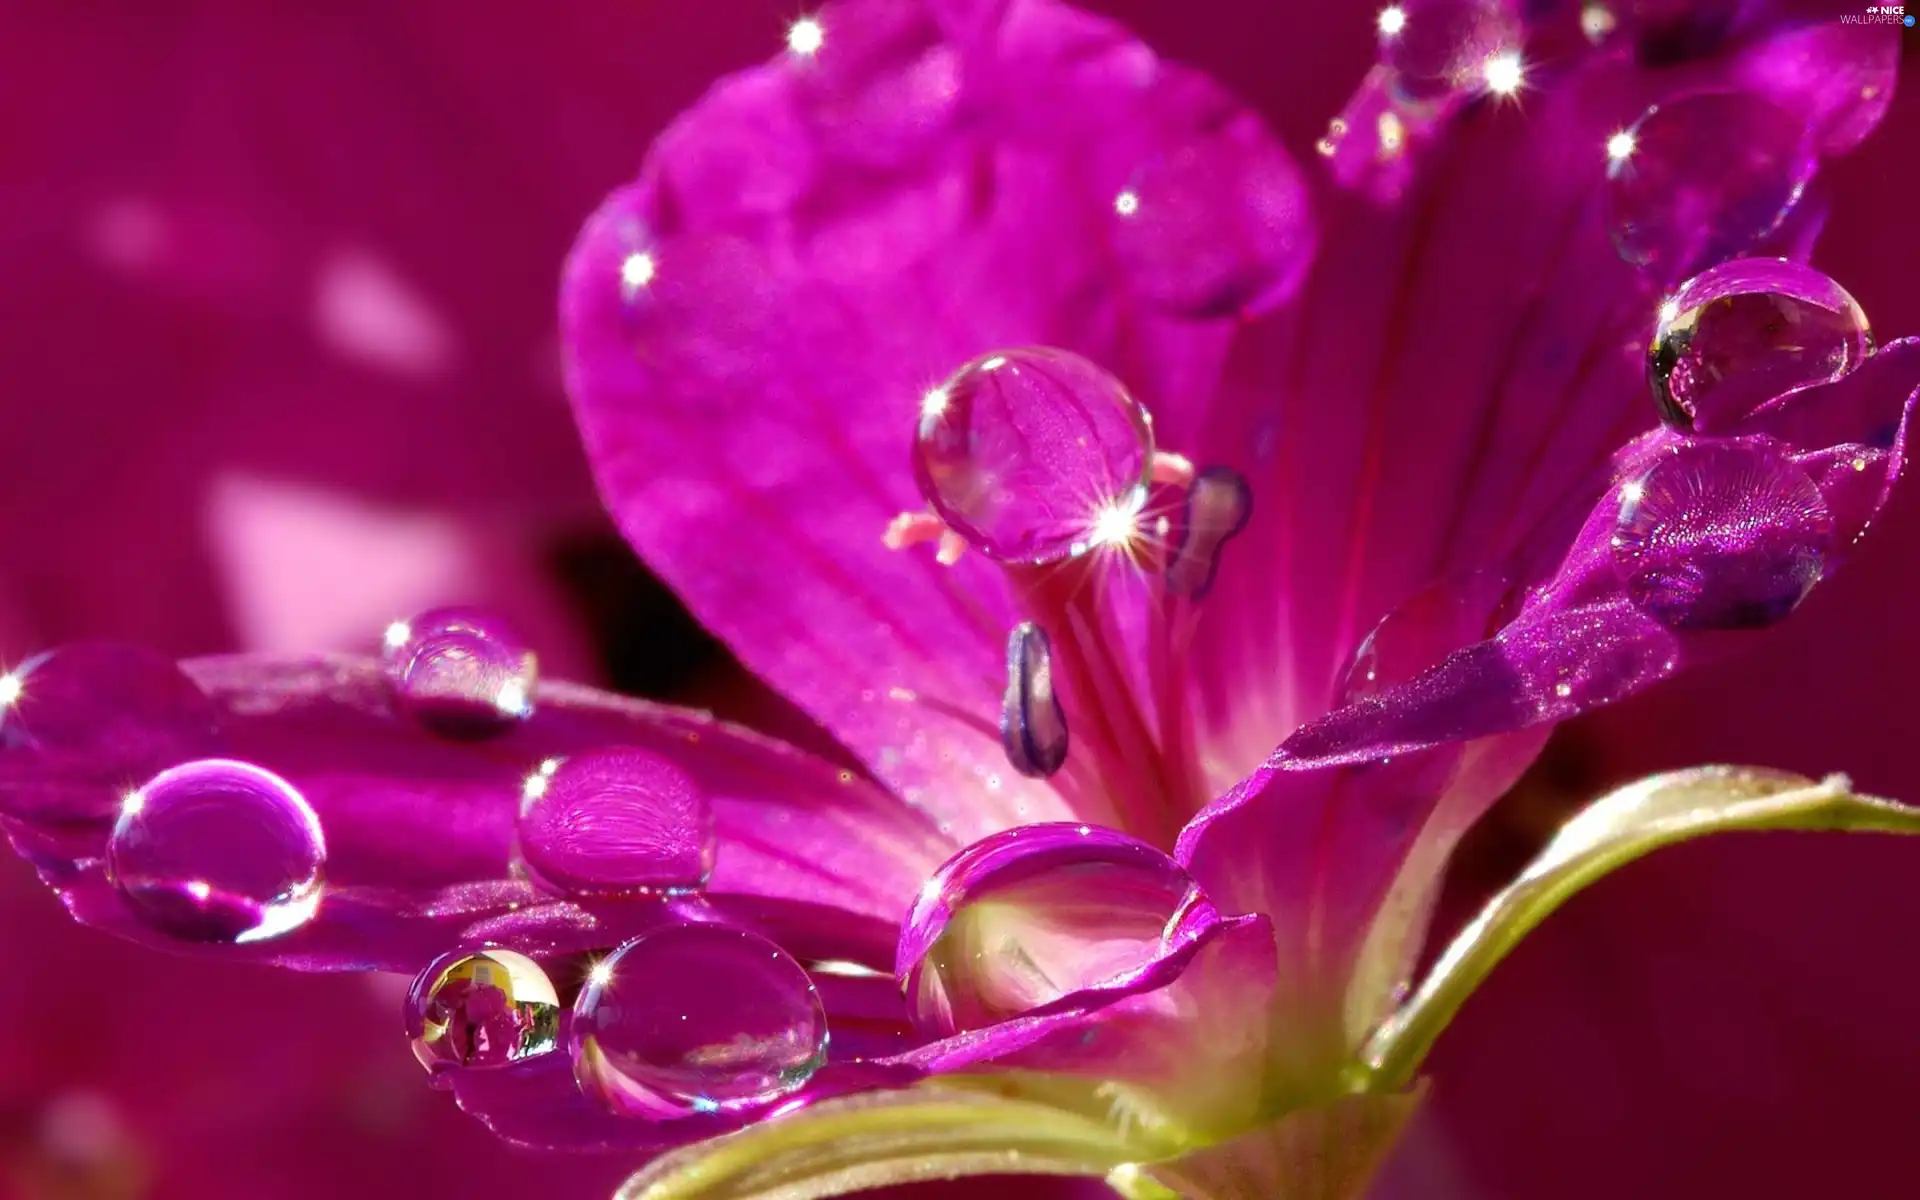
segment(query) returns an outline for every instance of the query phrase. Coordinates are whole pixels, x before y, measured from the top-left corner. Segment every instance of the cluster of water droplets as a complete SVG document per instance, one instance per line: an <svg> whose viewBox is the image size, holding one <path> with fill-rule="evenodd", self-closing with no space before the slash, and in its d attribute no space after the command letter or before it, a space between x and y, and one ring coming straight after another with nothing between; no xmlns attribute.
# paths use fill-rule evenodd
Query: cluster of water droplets
<svg viewBox="0 0 1920 1200"><path fill-rule="evenodd" d="M825 1008L807 971L789 954L759 934L722 924L662 912L655 926L599 957L544 965L532 958L497 946L450 952L420 972L406 1002L406 1026L416 1055L438 1086L451 1086L459 1072L507 1068L538 1056L565 1054L579 1090L616 1116L652 1119L763 1107L801 1088L825 1062L829 1040Z"/></svg>
<svg viewBox="0 0 1920 1200"><path fill-rule="evenodd" d="M665 757L634 746L603 746L532 762L520 786L514 842L514 868L529 882L557 898L619 905L622 923L645 931L599 955L541 961L503 946L483 945L451 951L420 972L407 999L406 1024L416 1055L439 1086L452 1085L460 1072L503 1068L543 1055L566 1055L580 1091L616 1115L657 1119L766 1105L800 1088L825 1061L828 1038L824 1008L807 971L792 956L757 934L710 920L703 909L671 906L666 901L699 893L715 869L717 840L712 800L698 781ZM464 611L404 623L410 636L390 638L389 677L404 706L430 728L459 738L494 734L527 716L531 702L532 658L495 623ZM504 688L516 703L498 702Z"/></svg>
<svg viewBox="0 0 1920 1200"><path fill-rule="evenodd" d="M1750 257L1784 226L1817 168L1819 145L1803 117L1761 94L1719 85L1674 96L1646 109L1596 149L1607 231L1620 255L1665 290L1647 353L1648 380L1661 421L1682 438L1617 482L1618 514L1609 549L1628 595L1642 609L1673 629L1722 630L1769 625L1789 613L1824 575L1835 549L1835 523L1819 488L1783 445L1765 437L1736 436L1748 419L1767 406L1793 403L1793 390L1837 380L1861 364L1873 347L1865 314L1841 286L1812 267L1780 258ZM1436 583L1390 611L1352 654L1338 690L1344 700L1364 699L1412 679L1461 646L1496 634L1523 597L1502 572L1482 569ZM1520 33L1505 5L1444 1L1433 6L1397 3L1379 13L1381 60L1393 101L1403 107L1431 105L1472 85L1470 65L1518 49ZM1610 4L1590 0L1579 8L1580 28L1595 45L1627 45L1649 65L1708 54L1719 46L1737 5L1628 0Z"/></svg>
<svg viewBox="0 0 1920 1200"><path fill-rule="evenodd" d="M1677 629L1764 628L1790 613L1824 575L1836 546L1835 522L1819 487L1780 443L1763 436L1736 436L1744 421L1763 410L1800 401L1796 389L1834 381L1860 365L1872 348L1867 322L1857 303L1837 283L1809 266L1781 259L1737 259L1714 266L1685 282L1661 304L1648 353L1649 385L1664 423L1685 436L1623 483L1612 551L1630 597L1652 616Z"/></svg>

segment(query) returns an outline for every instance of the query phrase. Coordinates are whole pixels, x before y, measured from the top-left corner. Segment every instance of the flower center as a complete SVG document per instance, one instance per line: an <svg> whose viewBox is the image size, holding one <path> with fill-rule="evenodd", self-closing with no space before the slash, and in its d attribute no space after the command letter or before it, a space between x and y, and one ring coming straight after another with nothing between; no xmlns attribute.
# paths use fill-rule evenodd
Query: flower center
<svg viewBox="0 0 1920 1200"><path fill-rule="evenodd" d="M1051 778L1078 813L1165 847L1212 791L1198 757L1185 686L1187 654L1200 601L1211 586L1222 547L1245 523L1251 498L1241 476L1222 467L1198 471L1182 457L1155 449L1151 416L1118 379L1078 354L1032 347L993 352L965 365L923 398L914 443L914 473L931 511L902 515L885 532L890 548L937 542L940 562L951 564L969 547L1001 565L1023 620L1009 635L1000 732L1010 763L1024 775Z"/></svg>

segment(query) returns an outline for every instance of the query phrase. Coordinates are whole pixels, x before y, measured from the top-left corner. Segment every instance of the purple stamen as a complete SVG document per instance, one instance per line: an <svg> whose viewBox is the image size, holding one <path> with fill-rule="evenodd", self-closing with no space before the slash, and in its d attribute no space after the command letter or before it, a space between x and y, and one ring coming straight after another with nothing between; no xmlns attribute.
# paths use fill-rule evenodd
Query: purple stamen
<svg viewBox="0 0 1920 1200"><path fill-rule="evenodd" d="M1008 682L1003 701L1001 726L1003 747L1012 766L1023 775L1036 778L1048 777L1059 771L1067 758L1069 735L1066 716L1053 687L1050 640L1044 630L1032 622L1023 622L1010 633L1007 646Z"/></svg>
<svg viewBox="0 0 1920 1200"><path fill-rule="evenodd" d="M1214 582L1222 545L1245 527L1251 512L1251 492L1243 476L1229 468L1216 466L1199 471L1187 493L1171 555L1166 567L1166 586L1170 592L1197 600L1204 597Z"/></svg>

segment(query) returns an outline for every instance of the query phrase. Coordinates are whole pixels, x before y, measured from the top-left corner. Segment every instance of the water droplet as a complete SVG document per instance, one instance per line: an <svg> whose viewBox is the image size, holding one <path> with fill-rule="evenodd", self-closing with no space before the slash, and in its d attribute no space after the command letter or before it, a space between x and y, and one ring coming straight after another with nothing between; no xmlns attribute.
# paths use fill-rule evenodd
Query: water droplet
<svg viewBox="0 0 1920 1200"><path fill-rule="evenodd" d="M1511 581L1503 572L1490 568L1461 573L1425 587L1395 607L1366 635L1349 660L1341 690L1342 704L1369 698L1409 682L1461 648L1493 636L1513 591Z"/></svg>
<svg viewBox="0 0 1920 1200"><path fill-rule="evenodd" d="M34 657L10 674L0 675L0 784L8 811L56 819L101 819L114 815L127 791L169 766L221 752L217 713L211 700L171 659L142 648L90 641L61 647Z"/></svg>
<svg viewBox="0 0 1920 1200"><path fill-rule="evenodd" d="M828 1035L824 1006L800 963L758 934L714 924L691 923L663 928L626 942L589 972L587 984L574 1003L570 1038L576 1081L614 1113L646 1118L672 1117L692 1111L738 1110L766 1103L800 1088L825 1061Z"/></svg>
<svg viewBox="0 0 1920 1200"><path fill-rule="evenodd" d="M1650 108L1631 128L1633 152L1608 159L1609 226L1620 256L1671 283L1742 252L1775 229L1797 201L1815 166L1800 118L1759 96L1730 92L1699 93Z"/></svg>
<svg viewBox="0 0 1920 1200"><path fill-rule="evenodd" d="M1174 944L1201 931L1215 916L1189 876L1162 852L1110 829L1056 822L1008 830L974 843L944 864L926 883L902 931L897 964L914 1023L927 1036L942 1036L992 1025L1088 988L1115 982L1152 963Z"/></svg>
<svg viewBox="0 0 1920 1200"><path fill-rule="evenodd" d="M1180 149L1153 157L1141 166L1113 203L1113 248L1132 290L1144 299L1180 315L1206 319L1264 312L1288 297L1300 283L1314 242L1303 178L1289 156L1255 122L1227 124Z"/></svg>
<svg viewBox="0 0 1920 1200"><path fill-rule="evenodd" d="M415 1056L430 1073L441 1073L451 1068L497 1068L552 1050L556 1046L561 1010L556 990L543 968L535 960L514 951L492 948L478 951L458 951L439 957L415 978L406 1003L406 1026Z"/></svg>
<svg viewBox="0 0 1920 1200"><path fill-rule="evenodd" d="M1612 552L1631 600L1669 627L1691 630L1755 629L1773 625L1793 610L1821 578L1836 538L1833 518L1817 486L1803 469L1765 440L1691 441L1673 449L1623 486Z"/></svg>
<svg viewBox="0 0 1920 1200"><path fill-rule="evenodd" d="M938 22L922 4L880 6L862 20L838 22L803 68L789 75L800 112L809 123L816 149L832 159L882 168L898 167L919 158L947 132L960 106L961 49L944 36Z"/></svg>
<svg viewBox="0 0 1920 1200"><path fill-rule="evenodd" d="M687 891L704 885L713 868L715 851L714 816L708 796L681 769L664 759L636 748L609 748L545 761L526 781L518 827L519 852L536 879L567 894L643 891Z"/></svg>
<svg viewBox="0 0 1920 1200"><path fill-rule="evenodd" d="M1010 633L1007 645L1008 682L1003 697L1001 732L1003 747L1011 765L1022 774L1034 778L1050 777L1063 767L1069 750L1069 730L1064 710L1054 687L1049 640L1043 629L1031 622L1023 622Z"/></svg>
<svg viewBox="0 0 1920 1200"><path fill-rule="evenodd" d="M1501 0L1408 0L1396 6L1404 16L1398 21L1379 23L1380 61L1390 69L1390 88L1395 99L1407 105L1424 105L1486 84L1488 64L1514 53L1520 46L1520 27Z"/></svg>
<svg viewBox="0 0 1920 1200"><path fill-rule="evenodd" d="M470 608L440 608L388 627L383 648L383 666L396 697L419 721L446 737L473 738L495 734L532 714L538 658L514 629L498 616Z"/></svg>
<svg viewBox="0 0 1920 1200"><path fill-rule="evenodd" d="M1781 258L1737 259L1712 268L1686 282L1661 306L1648 357L1649 380L1663 420L1677 429L1717 432L1729 429L1774 397L1799 386L1836 379L1860 363L1871 347L1865 312L1843 288L1816 269Z"/></svg>
<svg viewBox="0 0 1920 1200"><path fill-rule="evenodd" d="M184 941L245 943L289 933L310 918L320 902L325 848L320 822L302 795L289 783L257 765L226 759L202 759L163 771L126 798L107 845L107 873L112 883L151 926Z"/></svg>
<svg viewBox="0 0 1920 1200"><path fill-rule="evenodd" d="M1032 347L995 352L971 362L922 398L913 461L919 489L940 517L978 551L1001 561L1037 564L1063 560L1091 549L1094 535L1116 511L1137 511L1145 499L1153 442L1149 415L1116 378L1085 358L1057 349Z"/></svg>
<svg viewBox="0 0 1920 1200"><path fill-rule="evenodd" d="M1197 474L1188 489L1181 508L1177 528L1172 531L1173 552L1164 569L1168 591L1197 601L1204 598L1214 582L1223 544L1243 529L1251 513L1251 492L1243 476L1227 467L1208 467Z"/></svg>

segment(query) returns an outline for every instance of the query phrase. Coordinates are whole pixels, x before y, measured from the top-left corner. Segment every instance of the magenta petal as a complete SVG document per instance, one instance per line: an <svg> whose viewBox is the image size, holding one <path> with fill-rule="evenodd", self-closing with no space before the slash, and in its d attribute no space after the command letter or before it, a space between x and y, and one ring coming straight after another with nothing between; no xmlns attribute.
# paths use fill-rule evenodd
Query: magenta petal
<svg viewBox="0 0 1920 1200"><path fill-rule="evenodd" d="M720 849L708 892L723 904L741 905L771 924L835 929L822 947L880 960L891 946L889 931L927 873L953 849L921 817L866 781L788 747L694 714L556 683L539 688L534 715L500 737L481 742L446 740L396 711L376 662L329 656L285 661L235 657L191 661L186 668L214 700L227 754L268 767L296 785L319 815L327 841L326 893L316 918L294 933L217 953L306 969L417 968L468 928L487 921L505 938L520 924L556 945L584 935L581 920L597 920L594 946L617 942L621 919L616 901L597 901L569 918L555 913L532 886L509 877L511 838L525 780L546 759L609 746L627 746L673 762L713 804ZM107 884L101 869L108 819L65 822L17 821L16 841L81 920L144 940L156 940ZM838 913L843 929L820 915Z"/></svg>
<svg viewBox="0 0 1920 1200"><path fill-rule="evenodd" d="M1283 981L1290 966L1329 970L1333 980L1364 937L1404 862L1431 876L1412 898L1427 906L1445 854L1462 831L1518 777L1554 723L1624 698L1691 665L1714 659L1750 643L1752 630L1696 632L1636 598L1616 562L1622 503L1617 485L1609 487L1552 572L1495 636L1463 647L1412 680L1356 700L1295 732L1259 771L1197 818L1182 835L1179 856L1222 910L1301 914L1282 930L1312 929L1312 943L1281 943ZM1741 430L1799 469L1831 525L1831 551L1817 566L1830 571L1879 510L1903 462L1906 422L1920 393L1920 348L1908 341L1891 344L1842 380L1786 394L1747 420ZM1619 456L1620 479L1688 445L1688 439L1663 429L1636 442ZM1705 444L1740 450L1739 439ZM1701 570L1721 570L1708 556Z"/></svg>
<svg viewBox="0 0 1920 1200"><path fill-rule="evenodd" d="M1045 0L1006 6L996 25L938 31L934 6L871 0L826 9L827 37L817 57L789 56L723 82L659 140L638 183L612 195L582 233L568 266L562 306L572 395L603 492L630 541L746 663L823 723L883 780L945 822L962 842L1013 824L1069 817L1051 787L1010 774L992 731L1002 646L1015 619L998 573L978 560L943 569L926 553L887 552L880 537L895 515L923 508L907 465L921 395L960 364L1002 346L1045 343L1078 352L1117 373L1154 412L1162 435L1187 438L1213 386L1222 322L1172 317L1156 299L1181 290L1160 277L1130 281L1108 243L1117 197L1150 160L1187 228L1189 183L1258 150L1261 180L1286 192L1293 170L1275 143L1199 75L1161 63L1115 26ZM1282 231L1288 270L1310 243L1297 193L1241 216L1254 244ZM1169 269L1144 251L1127 259L1136 272Z"/></svg>
<svg viewBox="0 0 1920 1200"><path fill-rule="evenodd" d="M1400 153L1381 150L1383 80L1364 84L1342 143L1367 164L1405 175L1389 200L1327 180L1315 197L1324 232L1319 257L1296 304L1239 329L1198 457L1237 469L1254 497L1249 525L1222 559L1193 650L1204 728L1238 771L1253 770L1280 734L1337 704L1344 662L1381 616L1432 579L1496 562L1627 437L1652 422L1636 343L1650 330L1656 296L1610 244L1603 201L1606 138L1643 109L1651 83L1618 61L1592 56L1527 95L1523 109L1491 102L1467 106L1422 144L1408 126Z"/></svg>

